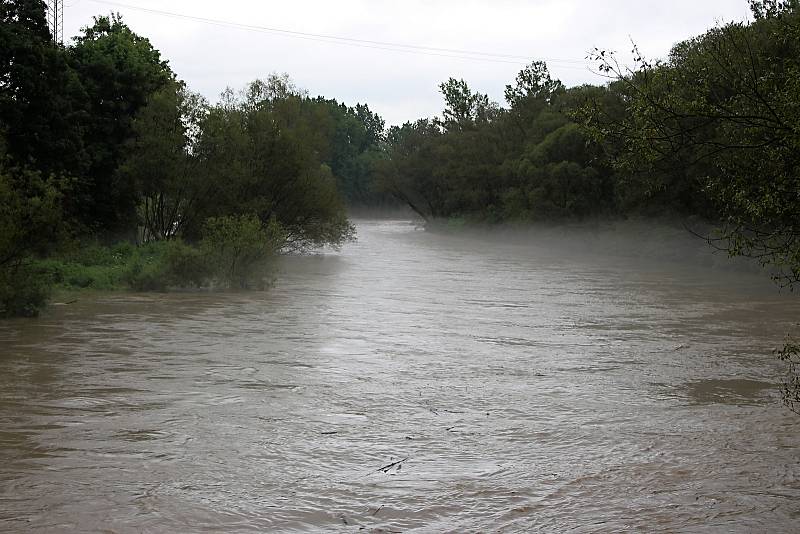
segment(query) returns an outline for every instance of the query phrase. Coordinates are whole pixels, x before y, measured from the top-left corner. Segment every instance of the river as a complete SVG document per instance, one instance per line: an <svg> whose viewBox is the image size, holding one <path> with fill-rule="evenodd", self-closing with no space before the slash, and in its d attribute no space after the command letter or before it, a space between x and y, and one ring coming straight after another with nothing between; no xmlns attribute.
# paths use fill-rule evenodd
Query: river
<svg viewBox="0 0 800 534"><path fill-rule="evenodd" d="M359 240L337 252L284 259L273 290L251 293L102 294L81 296L74 304L51 307L40 319L0 322L0 530L11 532L251 532L306 530L398 532L546 531L551 532L792 532L800 526L800 419L782 406L775 386L783 369L771 353L800 314L799 298L779 293L762 275L729 271L691 260L680 264L655 257L607 256L579 248L563 254L541 243L423 232L407 221L359 221Z"/></svg>

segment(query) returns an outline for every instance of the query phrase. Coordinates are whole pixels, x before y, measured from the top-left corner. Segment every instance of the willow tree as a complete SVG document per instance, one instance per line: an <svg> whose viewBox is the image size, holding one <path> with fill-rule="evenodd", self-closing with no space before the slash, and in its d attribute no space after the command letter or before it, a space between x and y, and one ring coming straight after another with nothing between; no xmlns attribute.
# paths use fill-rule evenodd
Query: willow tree
<svg viewBox="0 0 800 534"><path fill-rule="evenodd" d="M347 217L345 207L332 172L322 161L323 153L330 148L328 137L324 132L330 119L325 109L314 104L307 96L289 90L285 92L263 91L269 84L257 81L238 95L232 91L227 91L218 105L210 107L203 120L195 154L210 179L209 191L196 206L198 212L195 222L199 224L207 218L251 214L255 215L266 225L274 222L281 226L285 249L305 249L326 245L336 247L353 238L354 230ZM198 234L201 228L196 224L185 229L189 235Z"/></svg>

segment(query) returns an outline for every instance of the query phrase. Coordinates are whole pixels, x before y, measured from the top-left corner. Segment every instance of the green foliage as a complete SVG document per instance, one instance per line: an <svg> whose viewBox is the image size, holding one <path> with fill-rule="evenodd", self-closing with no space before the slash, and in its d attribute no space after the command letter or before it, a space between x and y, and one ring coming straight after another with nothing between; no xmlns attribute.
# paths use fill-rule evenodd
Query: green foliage
<svg viewBox="0 0 800 534"><path fill-rule="evenodd" d="M210 109L203 125L195 153L212 180L207 194L197 202L195 221L221 217L232 217L254 213L266 227L273 220L281 226L285 240L282 248L299 250L326 245L339 246L354 236L354 230L346 216L345 207L330 168L320 160L330 149L328 137L332 123L326 109L303 95L268 90L269 84L256 81L238 97L231 92L226 93L221 104ZM186 236L195 240L201 233L201 226L196 224L186 228Z"/></svg>
<svg viewBox="0 0 800 534"><path fill-rule="evenodd" d="M74 243L71 248L59 254L36 262L36 266L58 289L69 290L88 289L106 291L129 289L141 291L164 290L174 287L198 287L205 284L210 273L198 249L185 244L178 240L154 242L139 246L124 242L109 246L84 243Z"/></svg>
<svg viewBox="0 0 800 534"><path fill-rule="evenodd" d="M149 243L138 248L121 275L120 281L130 288L136 291L162 291L172 288L200 287L206 284L212 273L209 263L200 250L185 244L178 240Z"/></svg>
<svg viewBox="0 0 800 534"><path fill-rule="evenodd" d="M0 134L5 133L8 157L17 165L35 168L45 174L73 174L86 167L88 156L84 149L80 122L83 117L83 90L78 78L68 65L65 50L53 44L45 17L45 3L40 0L1 0L0 5Z"/></svg>
<svg viewBox="0 0 800 534"><path fill-rule="evenodd" d="M263 289L267 285L273 262L284 240L282 231L275 221L264 226L257 217L251 215L210 219L205 225L203 240L195 247L178 239L154 241L137 246L125 241L112 246L96 244L78 244L58 255L33 263L34 270L61 289L72 290L78 289L109 290L162 291L175 288L225 287Z"/></svg>
<svg viewBox="0 0 800 534"><path fill-rule="evenodd" d="M137 270L137 265L161 263L165 245L159 244L150 244L144 247L138 247L125 241L112 246L104 246L99 244L75 243L61 253L37 262L39 269L47 273L52 282L59 288L69 290L83 289L104 290L118 290L130 287L132 279L130 273Z"/></svg>
<svg viewBox="0 0 800 534"><path fill-rule="evenodd" d="M162 291L174 288L226 287L263 289L268 283L273 263L285 238L279 225L273 221L265 225L254 215L212 218L205 224L203 238L196 247L177 239L153 241L137 246L125 241L109 247L98 244L77 243L60 254L34 263L35 269L61 289L72 290L80 289L109 290Z"/></svg>
<svg viewBox="0 0 800 534"><path fill-rule="evenodd" d="M798 0L748 0L749 5L754 17L758 20L772 18L777 18L786 14L791 14L792 11L796 11L799 5Z"/></svg>
<svg viewBox="0 0 800 534"><path fill-rule="evenodd" d="M0 268L0 317L36 317L45 306L51 293L51 284L46 274L29 262L23 262Z"/></svg>
<svg viewBox="0 0 800 534"><path fill-rule="evenodd" d="M433 180L434 169L439 160L436 153L436 148L443 133L435 122L427 119L422 119L412 123L406 123L401 127L393 126L388 133L388 157L376 160L373 165L378 186L388 192L407 205L425 220L447 216L444 211L445 193L438 180Z"/></svg>
<svg viewBox="0 0 800 534"><path fill-rule="evenodd" d="M552 79L543 63L534 62L519 73L514 86L507 86L506 97L512 108L504 110L488 102L488 98L472 91L465 82L451 79L441 86L446 106L443 120L422 120L391 129L388 136L387 159L374 161L375 174L382 187L407 204L425 219L452 218L493 223L511 221L579 218L615 210L612 171L602 160L601 148L569 116L588 89L566 90L561 82Z"/></svg>
<svg viewBox="0 0 800 534"><path fill-rule="evenodd" d="M231 287L243 289L251 288L262 289L269 283L266 277L270 272L272 263L285 240L283 231L278 223L272 220L265 224L256 216L251 215L211 218L206 222L201 248L208 264L217 277L218 283Z"/></svg>
<svg viewBox="0 0 800 534"><path fill-rule="evenodd" d="M541 61L534 61L523 69L516 77L514 86L507 85L505 91L505 99L512 108L517 110L531 103L539 102L547 104L552 102L554 98L565 92L565 87L560 81L552 79L545 63Z"/></svg>
<svg viewBox="0 0 800 534"><path fill-rule="evenodd" d="M773 270L781 283L790 287L800 281L800 236L797 225L800 215L800 118L797 97L800 92L800 16L796 2L751 1L756 21L752 23L728 23L675 46L667 60L651 63L639 58L638 70L630 73L621 72L611 57L600 51L596 56L603 70L618 77L615 87L627 102L627 115L605 123L595 117L589 122L598 137L613 140L616 166L623 174L646 173L651 177L649 192L699 213L715 213L721 222L718 234L709 239L732 254L754 257Z"/></svg>
<svg viewBox="0 0 800 534"><path fill-rule="evenodd" d="M359 104L354 107L349 107L334 100L329 100L319 97L312 102L326 110L333 122L328 142L330 147L324 161L330 168L336 179L338 189L347 205L351 207L388 205L392 203L391 198L374 187L372 170L374 161L382 157L380 147L384 137L384 122L382 118L371 111L367 105Z"/></svg>
<svg viewBox="0 0 800 534"><path fill-rule="evenodd" d="M476 121L481 123L493 120L498 110L497 105L489 101L488 95L472 91L463 79L459 80L450 77L447 82L440 84L440 89L445 101L442 125L446 130L458 130L471 127Z"/></svg>
<svg viewBox="0 0 800 534"><path fill-rule="evenodd" d="M62 236L61 228L60 185L52 180L45 180L36 172L18 168L4 169L0 161L0 204L3 208L0 212L0 266L17 263L29 256L49 251L57 244Z"/></svg>
<svg viewBox="0 0 800 534"><path fill-rule="evenodd" d="M34 261L37 256L52 251L60 242L62 237L61 228L60 188L53 180L43 180L37 172L16 168L7 169L0 158L0 236L0 316L36 315L45 302L49 293L49 278L35 266Z"/></svg>
<svg viewBox="0 0 800 534"><path fill-rule="evenodd" d="M133 32L117 14L110 17L96 17L92 25L86 27L67 51L70 65L80 80L86 95L86 113L82 125L84 132L84 145L91 158L89 167L80 176L81 180L75 194L81 205L73 210L75 214L86 226L101 228L105 231L129 232L135 227L137 198L135 186L127 176L116 172L125 157L127 144L134 136L133 120L136 115L148 102L152 95L176 79L167 63L149 41Z"/></svg>
<svg viewBox="0 0 800 534"><path fill-rule="evenodd" d="M132 125L134 137L129 143L126 157L117 174L122 180L132 184L137 192L139 221L143 227L144 241L169 239L180 234L183 228L192 224L192 219L196 214L195 207L198 201L208 190L208 180L202 171L199 159L192 155L207 109L207 103L199 95L188 92L182 84L170 83L151 96L146 106L139 111Z"/></svg>

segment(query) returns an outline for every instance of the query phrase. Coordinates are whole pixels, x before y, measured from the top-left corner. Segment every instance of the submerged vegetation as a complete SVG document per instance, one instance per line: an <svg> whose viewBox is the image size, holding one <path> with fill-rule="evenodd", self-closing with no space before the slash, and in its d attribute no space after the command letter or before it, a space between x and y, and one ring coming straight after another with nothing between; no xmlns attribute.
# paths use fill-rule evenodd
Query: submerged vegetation
<svg viewBox="0 0 800 534"><path fill-rule="evenodd" d="M110 246L97 244L74 247L33 263L32 267L61 290L83 289L106 290L132 289L140 291L163 290L171 288L212 287L229 287L243 289L267 287L271 279L271 265L284 239L278 224L262 225L260 220L252 215L209 219L203 231L203 237L192 246L179 239L153 241L139 245L124 241Z"/></svg>
<svg viewBox="0 0 800 534"><path fill-rule="evenodd" d="M653 62L639 56L632 68L622 67L608 51L596 50L591 57L609 82L568 88L552 76L543 62L533 61L506 88L503 106L454 77L441 84L443 115L389 127L365 103L351 106L323 97L312 97L284 75L273 74L238 91L228 88L214 105L188 88L145 37L139 36L116 15L99 17L67 46L54 44L45 19L46 4L40 0L0 0L0 315L36 315L53 287L152 290L180 287L266 288L271 266L278 253L339 246L355 237L346 209L405 205L427 221L446 221L451 228L473 223L521 223L605 217L674 216L716 224L708 241L730 254L757 258L784 287L795 288L800 281L800 13L797 0L750 0L753 21L728 23L675 45L667 58ZM800 382L795 373L787 384L787 401L796 409ZM797 345L790 341L778 355L797 369Z"/></svg>

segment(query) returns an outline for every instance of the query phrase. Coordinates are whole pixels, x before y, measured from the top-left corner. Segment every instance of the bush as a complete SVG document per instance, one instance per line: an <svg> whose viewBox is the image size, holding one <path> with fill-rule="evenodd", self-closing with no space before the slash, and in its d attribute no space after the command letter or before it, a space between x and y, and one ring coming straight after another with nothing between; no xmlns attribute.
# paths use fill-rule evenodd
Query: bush
<svg viewBox="0 0 800 534"><path fill-rule="evenodd" d="M125 242L109 246L73 243L70 249L44 260L34 260L32 255L22 257L0 268L0 316L34 316L44 306L53 284L65 290L85 289L106 290L164 291L171 288L203 287L208 286L263 289L269 284L272 263L286 236L275 221L265 225L255 216L221 217L208 220L204 229L204 236L199 246L192 246L179 240L159 241L138 246Z"/></svg>
<svg viewBox="0 0 800 534"><path fill-rule="evenodd" d="M42 179L39 173L20 168L6 169L0 158L0 316L35 316L45 304L50 292L51 281L47 273L34 264L33 258L50 250L60 242L62 222L59 189L53 181Z"/></svg>
<svg viewBox="0 0 800 534"><path fill-rule="evenodd" d="M264 289L269 283L267 276L271 270L271 264L285 240L284 233L279 224L273 220L265 225L254 215L220 217L208 219L205 225L201 249L218 283L227 287Z"/></svg>
<svg viewBox="0 0 800 534"><path fill-rule="evenodd" d="M36 317L45 306L51 291L51 281L47 275L28 262L22 262L11 268L0 269L0 317Z"/></svg>
<svg viewBox="0 0 800 534"><path fill-rule="evenodd" d="M200 287L206 283L211 274L208 267L208 263L199 250L178 240L149 243L138 248L122 276L121 281L130 288L139 291L162 291L172 287Z"/></svg>

